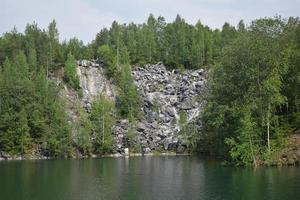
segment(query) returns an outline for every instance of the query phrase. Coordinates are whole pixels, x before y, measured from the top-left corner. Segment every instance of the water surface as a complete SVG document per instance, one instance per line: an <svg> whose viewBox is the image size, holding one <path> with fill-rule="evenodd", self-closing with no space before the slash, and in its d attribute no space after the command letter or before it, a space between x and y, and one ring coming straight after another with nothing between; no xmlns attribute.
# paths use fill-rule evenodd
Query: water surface
<svg viewBox="0 0 300 200"><path fill-rule="evenodd" d="M148 156L144 157L122 158L109 158L78 160L50 160L28 161L8 161L0 162L0 200L16 200L20 199L25 200L91 200L102 199L106 200L113 199L131 200L138 199L145 200L149 199L162 200L192 199L207 200L229 200L240 199L251 200L268 199L281 200L300 199L300 168L295 167L277 168L260 168L255 170L246 168L224 167L217 161L197 157L181 156L175 156L155 157Z"/></svg>

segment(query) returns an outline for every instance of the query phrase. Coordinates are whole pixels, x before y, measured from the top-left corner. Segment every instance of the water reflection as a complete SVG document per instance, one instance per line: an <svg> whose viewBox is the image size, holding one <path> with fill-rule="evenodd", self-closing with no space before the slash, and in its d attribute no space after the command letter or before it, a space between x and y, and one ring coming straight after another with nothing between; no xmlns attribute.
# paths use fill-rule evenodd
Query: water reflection
<svg viewBox="0 0 300 200"><path fill-rule="evenodd" d="M165 199L205 199L297 199L300 195L298 188L300 184L300 168L263 168L255 170L244 168L223 167L216 161L184 156L167 156L165 157L111 158L78 160L21 161L5 162L0 162L0 199L24 199L28 200L41 199L64 199L68 200L85 199Z"/></svg>

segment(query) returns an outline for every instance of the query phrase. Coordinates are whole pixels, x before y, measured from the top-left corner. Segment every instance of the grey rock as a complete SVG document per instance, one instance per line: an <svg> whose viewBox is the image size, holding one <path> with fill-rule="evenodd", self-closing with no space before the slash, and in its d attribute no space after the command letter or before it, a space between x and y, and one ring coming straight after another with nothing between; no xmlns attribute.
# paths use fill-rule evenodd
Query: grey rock
<svg viewBox="0 0 300 200"><path fill-rule="evenodd" d="M169 116L174 117L175 117L175 114L172 108L168 107L167 109L166 107L166 112Z"/></svg>
<svg viewBox="0 0 300 200"><path fill-rule="evenodd" d="M143 153L150 153L151 151L152 150L148 147L144 148L143 149Z"/></svg>
<svg viewBox="0 0 300 200"><path fill-rule="evenodd" d="M145 124L140 122L137 127L137 131L142 132L146 130L147 129Z"/></svg>
<svg viewBox="0 0 300 200"><path fill-rule="evenodd" d="M143 67L132 67L132 76L142 102L141 109L141 118L137 124L131 124L136 136L134 143L142 148L142 151L146 152L157 149L174 150L180 152L185 151L187 146L179 139L178 132L180 131L179 120L179 112L184 109L187 114L187 124L201 113L202 103L194 100L197 99L202 100L196 96L201 95L204 88L205 79L204 75L205 73L203 69L195 70L187 70L180 74L178 70L169 71L161 62L153 65L148 64ZM80 86L82 90L81 106L90 112L92 102L97 96L101 95L115 102L118 95L117 87L109 80L105 74L105 66L103 60L97 59L92 61L84 60L77 61L77 73L80 79ZM129 124L128 120L119 120L113 128L114 146L114 151L124 154L125 149L129 147L128 132L129 128ZM70 109L69 114L73 120L77 118L76 113ZM75 95L69 92L67 97L71 102Z"/></svg>
<svg viewBox="0 0 300 200"><path fill-rule="evenodd" d="M193 107L193 103L190 101L184 101L181 105L181 109L186 110L191 110Z"/></svg>
<svg viewBox="0 0 300 200"><path fill-rule="evenodd" d="M168 150L169 146L170 145L172 141L171 142L171 138L166 138L163 142L163 144L164 150Z"/></svg>

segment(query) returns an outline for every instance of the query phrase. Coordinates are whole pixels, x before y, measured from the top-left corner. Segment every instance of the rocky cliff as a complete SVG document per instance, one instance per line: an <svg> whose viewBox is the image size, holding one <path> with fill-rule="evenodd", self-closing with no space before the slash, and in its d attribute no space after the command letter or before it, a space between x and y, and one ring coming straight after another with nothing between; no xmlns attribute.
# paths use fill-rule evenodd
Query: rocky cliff
<svg viewBox="0 0 300 200"><path fill-rule="evenodd" d="M177 70L169 71L163 64L159 63L154 65L146 65L143 67L133 67L132 71L132 75L141 99L142 105L140 109L141 113L141 118L133 127L135 134L135 144L143 153L148 153L154 150L164 151L171 150L183 152L188 145L187 138L178 133L184 125L190 122L198 116L201 112L202 104L201 95L203 91L205 82L203 69L195 70L188 70L181 73ZM77 72L80 78L80 84L82 92L81 104L88 112L92 101L96 96L101 94L114 101L117 97L117 87L104 75L105 67L102 63L82 60L84 61L78 61ZM127 120L120 120L113 129L115 141L115 148L116 152L123 153L128 146L128 140L127 133L129 128L129 124Z"/></svg>

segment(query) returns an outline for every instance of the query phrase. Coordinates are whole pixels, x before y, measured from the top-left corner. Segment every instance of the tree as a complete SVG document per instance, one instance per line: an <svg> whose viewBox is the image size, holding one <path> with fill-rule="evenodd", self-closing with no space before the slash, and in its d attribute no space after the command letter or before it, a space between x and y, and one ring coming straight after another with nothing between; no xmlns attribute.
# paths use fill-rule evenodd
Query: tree
<svg viewBox="0 0 300 200"><path fill-rule="evenodd" d="M15 132L17 139L16 144L18 144L18 148L17 152L21 152L21 156L29 152L27 151L31 149L31 148L30 127L29 129L28 123L26 111L23 108L19 114L18 112L17 119L17 120L15 124Z"/></svg>
<svg viewBox="0 0 300 200"><path fill-rule="evenodd" d="M28 126L27 116L27 112L25 109L29 107L32 102L32 97L33 93L32 86L32 82L28 78L26 68L27 70L27 64L26 59L23 52L19 52L12 64L7 58L3 67L3 71L0 78L0 94L1 98L0 105L1 110L0 111L0 133L1 131L0 140L0 147L5 151L9 152L13 154L26 154L30 148L30 137L29 133L30 129Z"/></svg>
<svg viewBox="0 0 300 200"><path fill-rule="evenodd" d="M68 123L68 119L65 112L61 112L61 111L66 109L63 103L57 99L52 99L52 102L49 102L47 106L48 112L47 120L49 124L49 130L45 136L43 138L42 147L42 151L43 149L45 155L55 157L69 157L72 151L72 144L71 129L69 124Z"/></svg>
<svg viewBox="0 0 300 200"><path fill-rule="evenodd" d="M74 57L76 59L83 59L86 52L85 51L86 49L83 42L80 40L76 38L71 38L70 40L65 43L65 55L66 59L68 55L70 52Z"/></svg>
<svg viewBox="0 0 300 200"><path fill-rule="evenodd" d="M57 29L55 20L54 20L49 24L48 28L48 32L47 33L49 41L48 44L48 50L49 48L48 55L48 65L49 69L56 69L63 61L63 56L61 48L59 44L59 33Z"/></svg>
<svg viewBox="0 0 300 200"><path fill-rule="evenodd" d="M76 136L74 140L75 140L76 148L80 151L82 155L90 155L92 152L93 145L92 142L92 135L93 125L89 118L89 115L83 110L79 110L79 112L80 116L76 119L75 120L73 128L73 130L72 130L75 136Z"/></svg>
<svg viewBox="0 0 300 200"><path fill-rule="evenodd" d="M252 165L256 167L258 165L257 160L257 155L259 154L259 150L260 148L257 142L258 138L257 129L256 125L250 115L251 114L246 111L245 110L245 115L241 118L240 125L240 126L237 130L237 135L239 135L235 138L229 138L225 139L225 143L229 145L230 147L231 148L229 152L231 157L235 162L238 165Z"/></svg>
<svg viewBox="0 0 300 200"><path fill-rule="evenodd" d="M106 65L107 71L107 75L110 77L116 77L117 70L116 66L117 67L115 63L114 62L114 58L115 60L112 49L107 45L103 45L99 47L97 51L97 55L104 60L104 64Z"/></svg>
<svg viewBox="0 0 300 200"><path fill-rule="evenodd" d="M271 142L277 138L277 131L282 125L278 119L277 111L279 107L285 104L285 98L282 94L283 80L287 71L286 53L280 45L279 38L284 29L282 21L275 18L276 19L261 19L253 22L249 28L249 32L243 34L239 34L225 46L223 51L220 65L214 66L211 71L210 88L208 105L204 113L204 122L206 131L217 133L216 137L226 141L229 146L229 152L232 159L239 164L252 164L270 157L272 150ZM221 134L226 132L227 135ZM223 30L230 29L228 27Z"/></svg>
<svg viewBox="0 0 300 200"><path fill-rule="evenodd" d="M14 64L19 72L18 74L23 78L29 78L29 67L27 63L27 59L23 51L19 51L14 60Z"/></svg>
<svg viewBox="0 0 300 200"><path fill-rule="evenodd" d="M221 36L222 40L222 47L224 47L230 43L236 36L236 32L235 27L231 26L230 24L226 22L226 24L225 22L222 28Z"/></svg>
<svg viewBox="0 0 300 200"><path fill-rule="evenodd" d="M145 60L147 63L151 63L155 60L157 53L156 34L156 28L157 24L156 20L152 14L150 14L149 18L148 16L147 24L145 24L143 28L144 30L144 41L145 41L144 45L145 45L144 51Z"/></svg>
<svg viewBox="0 0 300 200"><path fill-rule="evenodd" d="M246 32L246 28L243 20L240 20L238 24L237 31L240 33L245 33Z"/></svg>
<svg viewBox="0 0 300 200"><path fill-rule="evenodd" d="M282 92L286 99L286 104L284 107L283 118L286 119L288 124L291 124L292 128L300 129L300 93L299 89L300 85L300 72L299 68L300 58L300 40L298 36L300 33L300 22L299 18L290 17L288 20L285 28L281 38L281 44L287 48L283 52L285 56L288 66L288 71L284 77L282 87L283 87Z"/></svg>
<svg viewBox="0 0 300 200"><path fill-rule="evenodd" d="M185 111L183 110L182 109L179 113L179 124L181 131L184 135L186 138L186 131L185 129L187 128L185 128L187 121L187 116Z"/></svg>
<svg viewBox="0 0 300 200"><path fill-rule="evenodd" d="M94 49L95 54L96 53L98 48L103 45L110 45L111 47L110 38L110 31L106 28L102 28L100 32L96 34L96 38L95 39L92 43L93 44L91 44Z"/></svg>
<svg viewBox="0 0 300 200"><path fill-rule="evenodd" d="M134 63L138 63L140 58L139 59L138 53L139 49L138 38L138 28L136 24L132 23L131 23L127 26L125 34L125 40L126 46L128 50L131 60Z"/></svg>
<svg viewBox="0 0 300 200"><path fill-rule="evenodd" d="M30 50L29 48L28 59L29 71L32 72L36 72L37 70L37 59L36 50L32 48Z"/></svg>
<svg viewBox="0 0 300 200"><path fill-rule="evenodd" d="M157 54L156 61L164 61L164 60L166 56L167 43L166 38L165 31L166 23L164 17L160 16L157 19L156 32L156 36L157 50Z"/></svg>
<svg viewBox="0 0 300 200"><path fill-rule="evenodd" d="M24 41L27 55L29 56L30 52L30 49L35 49L36 53L37 62L38 66L42 66L49 67L49 57L48 59L49 53L49 46L48 41L49 43L48 35L46 31L40 29L36 23L31 24L27 24L25 30Z"/></svg>
<svg viewBox="0 0 300 200"><path fill-rule="evenodd" d="M110 44L113 50L115 55L116 55L116 62L117 68L119 68L120 60L120 49L123 45L123 41L122 38L123 34L122 33L122 29L121 25L120 25L115 21L114 21L111 26L110 33Z"/></svg>
<svg viewBox="0 0 300 200"><path fill-rule="evenodd" d="M111 153L113 149L113 143L112 128L115 123L115 118L114 116L115 112L113 103L102 96L99 97L99 98L92 103L91 115L90 118L92 123L94 136L93 145L94 152L103 154L106 153Z"/></svg>
<svg viewBox="0 0 300 200"><path fill-rule="evenodd" d="M198 68L204 65L205 57L205 43L204 32L204 28L200 21L199 20L195 26L195 30L193 30L193 33L191 47L191 55L190 53L191 58L190 63L195 67L193 68Z"/></svg>
<svg viewBox="0 0 300 200"><path fill-rule="evenodd" d="M79 82L79 78L77 74L76 67L76 63L75 59L71 53L69 53L65 65L65 69L64 78L65 82L69 84L70 86L76 90L78 90L80 87Z"/></svg>
<svg viewBox="0 0 300 200"><path fill-rule="evenodd" d="M138 112L139 104L139 100L136 88L133 82L133 80L131 74L131 68L129 64L125 64L122 69L121 76L120 85L119 83L120 89L119 101L118 106L119 112L121 116L130 120L131 122L138 118L139 110Z"/></svg>
<svg viewBox="0 0 300 200"><path fill-rule="evenodd" d="M211 63L212 61L212 40L210 31L208 27L205 27L204 32L204 59L205 57L204 62L204 64L207 65Z"/></svg>

